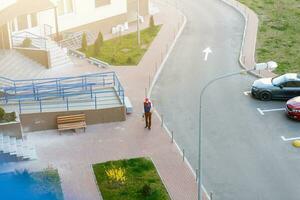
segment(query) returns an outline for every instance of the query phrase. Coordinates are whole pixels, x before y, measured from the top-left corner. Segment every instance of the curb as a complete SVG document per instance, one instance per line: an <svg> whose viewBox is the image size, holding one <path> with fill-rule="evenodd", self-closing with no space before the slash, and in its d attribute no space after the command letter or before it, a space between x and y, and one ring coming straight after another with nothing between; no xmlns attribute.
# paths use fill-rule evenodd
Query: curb
<svg viewBox="0 0 300 200"><path fill-rule="evenodd" d="M249 70L243 62L242 60L243 54L243 49L245 48L245 44L247 32L249 28L248 27L248 23L249 21L247 16L245 12L247 8L247 10L251 10L250 8L243 4L235 0L231 0L231 2L230 2L227 0L219 0L221 1L225 4L233 8L234 9L242 15L245 21L244 31L243 36L242 44L240 50L239 63L241 68L245 70ZM246 72L249 74L257 78L263 78L265 77L261 74L257 73L253 71L249 71L251 72ZM237 6L239 4L244 6L245 7L245 11L242 11L242 10L238 8L232 3L236 2ZM254 42L256 45L256 40ZM256 51L255 49L254 53ZM276 75L275 73L274 75ZM257 33L256 34L257 36Z"/></svg>

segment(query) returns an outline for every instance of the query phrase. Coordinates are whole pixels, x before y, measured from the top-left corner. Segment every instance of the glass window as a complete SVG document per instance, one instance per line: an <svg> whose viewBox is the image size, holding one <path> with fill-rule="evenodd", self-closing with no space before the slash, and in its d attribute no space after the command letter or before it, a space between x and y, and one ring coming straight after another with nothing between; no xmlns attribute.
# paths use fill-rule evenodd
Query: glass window
<svg viewBox="0 0 300 200"><path fill-rule="evenodd" d="M58 0L58 4L57 9L58 15L63 15L64 13L64 0L60 0L59 2Z"/></svg>
<svg viewBox="0 0 300 200"><path fill-rule="evenodd" d="M15 32L15 30L16 32L15 25L14 21L11 21L11 26L12 32Z"/></svg>
<svg viewBox="0 0 300 200"><path fill-rule="evenodd" d="M58 15L62 15L70 13L74 12L73 11L73 0L61 0L59 1L58 2L58 8L57 6L58 11Z"/></svg>
<svg viewBox="0 0 300 200"><path fill-rule="evenodd" d="M297 82L295 81L289 81L287 82L286 82L284 87L298 87L297 84Z"/></svg>
<svg viewBox="0 0 300 200"><path fill-rule="evenodd" d="M73 0L65 0L65 13L72 13L73 11Z"/></svg>
<svg viewBox="0 0 300 200"><path fill-rule="evenodd" d="M95 0L95 7L99 7L107 5L111 3L111 0Z"/></svg>
<svg viewBox="0 0 300 200"><path fill-rule="evenodd" d="M295 81L295 83L296 87L300 87L300 81Z"/></svg>
<svg viewBox="0 0 300 200"><path fill-rule="evenodd" d="M283 75L281 76L279 76L272 79L272 84L275 85L280 85L285 82L285 76Z"/></svg>
<svg viewBox="0 0 300 200"><path fill-rule="evenodd" d="M35 13L33 13L30 15L31 19L31 25L32 27L36 27L37 25L37 14Z"/></svg>
<svg viewBox="0 0 300 200"><path fill-rule="evenodd" d="M18 24L18 28L19 32L21 30L27 29L28 27L27 15L20 15L22 16L18 16L17 19Z"/></svg>

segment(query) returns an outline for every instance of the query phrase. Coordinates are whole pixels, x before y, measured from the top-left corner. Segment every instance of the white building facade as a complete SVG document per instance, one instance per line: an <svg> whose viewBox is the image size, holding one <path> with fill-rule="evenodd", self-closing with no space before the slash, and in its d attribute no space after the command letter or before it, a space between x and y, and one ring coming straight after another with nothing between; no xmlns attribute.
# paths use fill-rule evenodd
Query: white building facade
<svg viewBox="0 0 300 200"><path fill-rule="evenodd" d="M6 47L9 41L4 41L8 36L12 36L24 31L32 33L36 35L55 35L56 33L69 32L74 32L84 30L94 29L94 31L101 31L104 33L112 32L112 27L127 22L129 23L136 20L137 12L137 0L0 0L0 2L7 2L0 7L0 48ZM140 16L147 16L149 13L149 0L140 0Z"/></svg>

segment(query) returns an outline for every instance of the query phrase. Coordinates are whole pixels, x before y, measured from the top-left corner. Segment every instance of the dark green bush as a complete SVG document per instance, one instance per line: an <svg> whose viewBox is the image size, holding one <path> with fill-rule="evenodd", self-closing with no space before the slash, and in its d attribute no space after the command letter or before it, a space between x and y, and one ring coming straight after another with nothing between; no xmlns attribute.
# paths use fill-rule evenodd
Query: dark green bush
<svg viewBox="0 0 300 200"><path fill-rule="evenodd" d="M103 44L103 36L101 32L99 32L98 35L97 39L95 40L94 47L94 53L95 55L99 55L101 48Z"/></svg>
<svg viewBox="0 0 300 200"><path fill-rule="evenodd" d="M87 37L85 31L82 35L82 39L81 48L83 51L87 51L88 44L87 43Z"/></svg>
<svg viewBox="0 0 300 200"><path fill-rule="evenodd" d="M32 40L29 38L25 38L22 43L22 47L27 48L31 46L32 44Z"/></svg>
<svg viewBox="0 0 300 200"><path fill-rule="evenodd" d="M151 15L149 23L149 27L151 28L155 27L154 17Z"/></svg>
<svg viewBox="0 0 300 200"><path fill-rule="evenodd" d="M5 110L4 109L0 107L0 120L1 122L4 118L5 114Z"/></svg>
<svg viewBox="0 0 300 200"><path fill-rule="evenodd" d="M152 191L152 189L149 184L144 184L144 185L141 190L141 192L143 196L143 197L147 197L151 195Z"/></svg>
<svg viewBox="0 0 300 200"><path fill-rule="evenodd" d="M116 60L113 56L111 59L111 63L113 64L116 63Z"/></svg>
<svg viewBox="0 0 300 200"><path fill-rule="evenodd" d="M4 121L9 122L16 121L16 113L14 112L10 112L12 113L5 113L4 117L3 118Z"/></svg>
<svg viewBox="0 0 300 200"><path fill-rule="evenodd" d="M127 60L127 64L133 64L133 61L131 57L128 57Z"/></svg>

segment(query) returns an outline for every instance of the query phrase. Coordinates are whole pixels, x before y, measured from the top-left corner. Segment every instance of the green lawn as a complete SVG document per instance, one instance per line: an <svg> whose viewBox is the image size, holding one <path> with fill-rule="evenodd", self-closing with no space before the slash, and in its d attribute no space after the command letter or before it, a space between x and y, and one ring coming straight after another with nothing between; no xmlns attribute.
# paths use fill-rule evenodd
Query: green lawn
<svg viewBox="0 0 300 200"><path fill-rule="evenodd" d="M256 56L258 62L265 62L271 60L276 61L279 65L275 72L276 73L281 74L289 72L300 72L300 4L300 0L238 0L243 3L255 11L258 15L260 20Z"/></svg>
<svg viewBox="0 0 300 200"><path fill-rule="evenodd" d="M161 181L159 176L152 161L146 158L135 158L135 159L111 161L105 163L97 164L93 165L93 167L97 182L102 196L104 200L170 200L167 192L164 186ZM126 180L124 184L115 187L110 183L105 171L113 167L117 168L121 167L125 170L125 174ZM149 196L144 196L142 192L142 188L146 185L150 186L151 190Z"/></svg>
<svg viewBox="0 0 300 200"><path fill-rule="evenodd" d="M145 29L141 31L141 43L140 47L137 43L137 32L118 37L110 40L104 41L103 45L101 48L99 55L94 55L94 45L89 46L87 52L83 52L89 57L94 57L106 62L110 63L112 65L137 65L147 50L151 43L158 33L161 27L162 26L157 26Z"/></svg>

